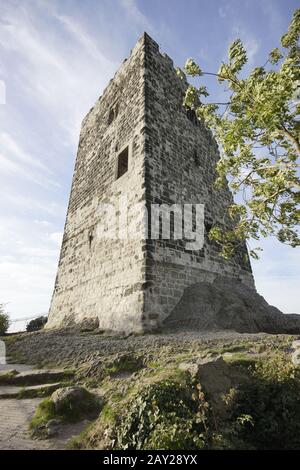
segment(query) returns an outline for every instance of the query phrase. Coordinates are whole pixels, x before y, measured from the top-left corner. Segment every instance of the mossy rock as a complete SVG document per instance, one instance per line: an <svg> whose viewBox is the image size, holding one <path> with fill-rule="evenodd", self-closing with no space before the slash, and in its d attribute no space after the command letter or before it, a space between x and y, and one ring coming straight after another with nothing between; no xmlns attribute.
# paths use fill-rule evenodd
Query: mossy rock
<svg viewBox="0 0 300 470"><path fill-rule="evenodd" d="M30 429L33 435L37 437L45 437L45 430L47 423L51 420L58 420L63 423L68 423L77 422L85 418L96 418L103 405L101 398L92 394L82 387L76 386L60 388L51 395L51 396L42 401L38 406L30 423Z"/></svg>

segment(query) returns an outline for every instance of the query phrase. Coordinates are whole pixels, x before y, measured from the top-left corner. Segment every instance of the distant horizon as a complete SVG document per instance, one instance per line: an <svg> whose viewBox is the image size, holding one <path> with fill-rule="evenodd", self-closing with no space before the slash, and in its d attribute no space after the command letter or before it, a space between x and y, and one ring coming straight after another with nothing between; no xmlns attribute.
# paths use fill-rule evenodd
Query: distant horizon
<svg viewBox="0 0 300 470"><path fill-rule="evenodd" d="M249 60L247 70L263 63L270 50L279 44L280 36L285 33L298 1L268 0L246 2L215 0L205 4L195 0L191 0L187 9L183 1L164 2L154 0L150 2L130 0L103 1L88 0L81 5L74 1L62 3L56 0L43 2L33 1L26 5L19 0L13 0L2 5L2 17L0 21L0 46L2 61L0 68L1 90L5 90L5 105L1 91L0 112L2 127L0 134L0 171L1 175L0 222L0 303L5 303L12 320L23 317L34 317L48 312L54 284L78 141L81 121L96 101L140 36L146 31L173 60L174 64L182 67L188 57L194 57L205 70L214 71L225 57L229 43L237 37L241 38L248 51ZM300 313L300 301L298 293L300 282L300 252L269 237L252 245L261 245L264 250L259 261L251 261L257 290L270 303L286 313ZM213 96L219 99L222 91L210 78L207 84Z"/></svg>

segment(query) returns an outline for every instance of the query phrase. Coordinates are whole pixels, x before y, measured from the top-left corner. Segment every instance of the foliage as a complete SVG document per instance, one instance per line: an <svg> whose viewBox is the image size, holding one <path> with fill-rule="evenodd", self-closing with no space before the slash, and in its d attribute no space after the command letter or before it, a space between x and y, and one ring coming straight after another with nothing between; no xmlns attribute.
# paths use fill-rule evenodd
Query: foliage
<svg viewBox="0 0 300 470"><path fill-rule="evenodd" d="M300 370L295 367L283 351L275 351L268 361L264 358L250 365L244 364L243 369L247 372L248 380L240 382L238 389L233 388L222 397L226 407L226 414L219 415L214 409L209 397L204 395L200 385L190 379L182 381L165 380L146 386L132 397L125 412L116 414L108 404L104 409L105 422L114 428L114 449L155 449L159 450L202 449L294 449L300 448Z"/></svg>
<svg viewBox="0 0 300 470"><path fill-rule="evenodd" d="M34 432L42 425L46 424L49 421L57 418L56 409L55 411L55 406L52 400L48 397L43 400L38 406L32 419L29 426L31 431Z"/></svg>
<svg viewBox="0 0 300 470"><path fill-rule="evenodd" d="M187 349L178 346L163 350L163 354L158 353L154 370L150 365L152 360L130 379L108 379L109 385L105 392L105 404L98 419L94 423L72 442L72 447L79 449L156 449L160 450L199 449L300 449L300 368L293 365L291 361L291 343L295 338L287 335L279 336L269 335L251 340L218 341L210 344L213 348L203 344ZM229 381L224 382L223 392L219 385L209 394L205 387L205 375L197 374L192 377L177 366L183 362L223 353L231 352L226 361L224 372ZM217 374L215 383L220 383ZM226 388L231 381L231 389Z"/></svg>
<svg viewBox="0 0 300 470"><path fill-rule="evenodd" d="M10 321L9 322L9 317L7 313L5 313L4 306L3 304L0 304L0 336L4 335L7 331L9 327Z"/></svg>
<svg viewBox="0 0 300 470"><path fill-rule="evenodd" d="M220 147L221 157L217 165L217 175L216 186L221 189L228 184L234 194L240 193L242 202L231 205L227 215L233 228L228 230L228 221L213 227L209 237L221 246L221 254L228 259L246 239L257 239L271 235L293 247L299 245L299 239L296 228L299 221L299 179L297 171L299 167L297 161L300 154L299 132L300 128L299 115L300 67L299 41L300 27L300 9L295 11L287 32L281 39L281 49L277 48L271 51L268 59L264 66L254 68L247 76L240 76L247 61L247 54L240 38L233 42L229 47L228 62L222 63L217 74L204 72L193 59L188 59L185 66L185 73L192 77L201 77L205 75L214 75L220 84L225 85L230 98L224 103L206 103L202 100L209 95L207 88L202 85L198 87L190 85L187 90L185 98L185 107L194 109L199 119L203 120L212 131ZM256 258L259 248L256 248L249 253ZM184 72L179 70L178 75L184 79Z"/></svg>
<svg viewBox="0 0 300 470"><path fill-rule="evenodd" d="M126 415L119 424L116 443L116 447L120 449L196 449L203 448L207 439L207 427L206 422L208 418L209 408L203 394L190 383L181 384L170 380L166 380L148 386L137 396L131 402Z"/></svg>
<svg viewBox="0 0 300 470"><path fill-rule="evenodd" d="M47 322L47 317L45 316L41 316L37 318L32 320L28 323L26 327L26 331L29 332L37 331L43 328L44 326Z"/></svg>
<svg viewBox="0 0 300 470"><path fill-rule="evenodd" d="M251 368L251 379L248 384L240 389L233 398L232 414L223 431L223 442L230 440L236 449L237 447L257 449L299 449L300 445L300 371L287 359L283 353L278 353L268 360L261 361ZM240 423L243 416L244 422Z"/></svg>

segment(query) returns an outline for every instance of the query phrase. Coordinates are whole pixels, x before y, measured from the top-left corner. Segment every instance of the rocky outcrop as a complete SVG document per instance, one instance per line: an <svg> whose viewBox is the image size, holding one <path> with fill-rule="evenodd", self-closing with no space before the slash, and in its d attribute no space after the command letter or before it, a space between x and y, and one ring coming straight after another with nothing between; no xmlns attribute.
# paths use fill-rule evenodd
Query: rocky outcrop
<svg viewBox="0 0 300 470"><path fill-rule="evenodd" d="M183 296L168 318L164 321L164 325L167 329L178 330L183 328L205 330L232 330L242 333L254 333L263 332L275 334L285 333L290 334L300 334L300 315L294 314L284 314L275 307L269 305L264 298L253 289L238 281L237 279L219 277L213 283L205 282L198 283L185 289Z"/></svg>

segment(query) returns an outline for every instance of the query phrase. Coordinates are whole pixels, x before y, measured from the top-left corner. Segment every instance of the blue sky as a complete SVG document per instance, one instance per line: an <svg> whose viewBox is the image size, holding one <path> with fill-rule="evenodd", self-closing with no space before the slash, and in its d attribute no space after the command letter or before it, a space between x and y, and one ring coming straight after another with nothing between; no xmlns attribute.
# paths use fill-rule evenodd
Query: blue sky
<svg viewBox="0 0 300 470"><path fill-rule="evenodd" d="M0 302L5 302L12 318L28 317L47 312L53 288L72 175L81 120L101 94L104 88L143 31L147 31L160 45L161 50L172 57L176 65L183 66L187 57L194 57L206 71L216 71L220 62L225 58L229 43L239 36L244 41L249 55L249 67L263 64L269 50L277 46L279 38L286 30L293 12L299 4L293 0L136 0L0 0L0 93L6 87L6 103L0 105ZM264 241L261 259L252 263L258 290L270 302L286 312L300 312L300 298L298 294L300 274L300 256L298 251L270 239ZM217 98L223 90L217 89L211 80L208 84Z"/></svg>

